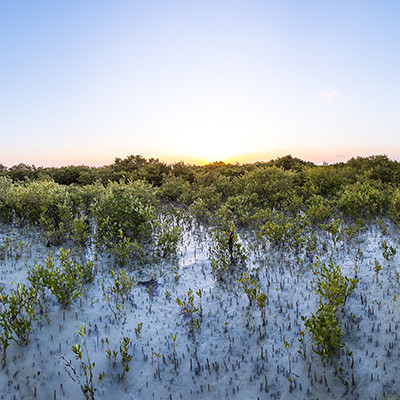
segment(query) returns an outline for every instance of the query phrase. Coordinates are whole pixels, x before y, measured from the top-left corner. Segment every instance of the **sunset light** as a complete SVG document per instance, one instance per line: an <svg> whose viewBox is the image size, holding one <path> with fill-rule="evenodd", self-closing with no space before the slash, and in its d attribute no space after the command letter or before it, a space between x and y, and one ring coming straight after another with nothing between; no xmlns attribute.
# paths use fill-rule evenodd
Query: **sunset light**
<svg viewBox="0 0 400 400"><path fill-rule="evenodd" d="M0 0L0 374L1 400L31 399L140 400L207 400L400 399L400 339L400 112L400 0Z"/></svg>
<svg viewBox="0 0 400 400"><path fill-rule="evenodd" d="M345 161L356 155L384 154L400 160L400 122L396 106L399 102L399 22L400 6L398 2L313 2L302 5L296 1L281 2L261 1L232 2L224 0L195 2L180 1L116 2L74 1L53 3L50 8L46 2L1 2L2 62L0 66L0 130L1 134L0 163L10 166L20 162L39 165L79 164L98 165L110 164L117 157L138 154L167 161L204 162L219 160L250 162L291 154L317 162Z"/></svg>

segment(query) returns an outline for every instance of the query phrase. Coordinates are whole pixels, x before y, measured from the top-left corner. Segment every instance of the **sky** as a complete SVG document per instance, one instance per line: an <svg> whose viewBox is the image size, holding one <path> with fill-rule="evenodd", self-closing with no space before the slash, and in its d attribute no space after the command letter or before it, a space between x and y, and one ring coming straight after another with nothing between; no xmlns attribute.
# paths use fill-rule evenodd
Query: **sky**
<svg viewBox="0 0 400 400"><path fill-rule="evenodd" d="M23 163L39 166L84 165L106 165L132 154L164 161L202 164L215 161L234 162L265 161L290 154L316 163L345 161L353 157L383 154L400 161L400 2L396 0L242 0L159 0L67 0L1 0L0 8L0 163L8 166Z"/></svg>

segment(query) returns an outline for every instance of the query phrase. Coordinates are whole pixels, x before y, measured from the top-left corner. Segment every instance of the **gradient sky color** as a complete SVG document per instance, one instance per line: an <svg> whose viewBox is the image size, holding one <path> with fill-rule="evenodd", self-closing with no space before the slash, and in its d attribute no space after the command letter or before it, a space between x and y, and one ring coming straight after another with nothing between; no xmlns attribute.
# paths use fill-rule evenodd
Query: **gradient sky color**
<svg viewBox="0 0 400 400"><path fill-rule="evenodd" d="M216 160L246 162L267 160L288 154L319 163L344 161L353 156L381 154L400 161L400 0L350 0L274 0L129 1L117 0L77 0L59 1L5 0L0 2L0 162L8 166L22 162L39 166L82 164L103 165L112 163L115 158L134 154L162 159L167 162L182 161L199 164Z"/></svg>

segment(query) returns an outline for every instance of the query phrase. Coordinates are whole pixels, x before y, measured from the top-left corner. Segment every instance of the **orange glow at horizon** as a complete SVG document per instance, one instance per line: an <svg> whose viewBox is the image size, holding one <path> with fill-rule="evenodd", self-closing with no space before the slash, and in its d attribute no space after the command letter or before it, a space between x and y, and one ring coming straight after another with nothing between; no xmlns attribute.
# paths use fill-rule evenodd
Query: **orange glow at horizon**
<svg viewBox="0 0 400 400"><path fill-rule="evenodd" d="M237 152L219 151L218 147L207 149L203 148L204 152L202 155L199 147L198 151L174 153L164 152L154 152L130 151L128 150L124 152L118 151L112 154L108 154L104 152L100 154L93 152L82 152L79 154L64 154L62 158L54 154L39 153L13 163L9 160L3 159L1 163L8 167L21 163L32 165L39 167L58 167L76 165L83 165L91 167L98 167L107 166L113 164L116 158L124 159L130 155L139 155L147 159L153 158L165 163L170 164L181 162L191 165L206 165L215 162L222 162L226 164L233 164L238 163L243 164L261 162L265 162L289 155L303 160L312 162L318 165L326 162L330 164L347 161L353 157L366 157L374 155L387 155L390 159L400 160L400 154L389 154L381 149L365 149L356 152L346 149L339 148L323 151L308 149L286 149L284 148L271 151L259 152Z"/></svg>

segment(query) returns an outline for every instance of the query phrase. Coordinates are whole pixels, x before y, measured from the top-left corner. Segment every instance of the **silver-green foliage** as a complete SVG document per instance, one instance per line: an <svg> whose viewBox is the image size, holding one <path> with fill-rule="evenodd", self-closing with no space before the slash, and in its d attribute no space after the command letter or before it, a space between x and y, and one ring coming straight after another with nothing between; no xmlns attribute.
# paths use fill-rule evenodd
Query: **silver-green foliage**
<svg viewBox="0 0 400 400"><path fill-rule="evenodd" d="M245 273L242 273L237 282L241 285L243 290L247 296L249 301L249 304L252 305L252 302L257 299L260 294L261 294L261 290L259 282L254 274L248 274L247 272L243 272Z"/></svg>
<svg viewBox="0 0 400 400"><path fill-rule="evenodd" d="M189 322L190 332L194 333L192 332L195 327L196 329L200 328L203 316L203 311L201 302L203 293L201 289L200 289L195 292L190 288L187 293L182 298L182 299L178 297L176 300L177 305L179 306L183 315L190 318ZM195 295L197 296L199 302L195 302Z"/></svg>
<svg viewBox="0 0 400 400"><path fill-rule="evenodd" d="M28 272L28 279L34 287L38 288L43 294L47 288L64 307L68 306L76 299L80 297L84 284L92 282L97 272L97 266L96 262L90 260L85 263L78 263L74 260L70 249L61 249L58 257L59 265L56 266L53 255L51 253L48 258L44 260L45 265L36 265Z"/></svg>
<svg viewBox="0 0 400 400"><path fill-rule="evenodd" d="M78 334L83 338L83 351L81 344L72 345L72 352L74 353L75 357L79 364L79 370L73 366L72 362L68 360L63 356L60 356L64 363L64 368L71 379L79 384L82 392L86 400L94 400L96 390L94 379L94 374L95 362L92 362L90 356L87 345L86 334L86 327L84 323L79 327ZM97 379L102 380L104 376L104 373L100 373ZM80 374L83 373L83 378Z"/></svg>
<svg viewBox="0 0 400 400"><path fill-rule="evenodd" d="M153 201L150 200L155 196L152 193L152 188L138 182L128 183L129 184L119 183L111 183L105 188L101 192L92 203L91 208L96 226L96 236L99 244L104 244L108 246L117 241L121 230L125 237L136 238L149 237L151 233L154 218ZM140 195L145 188L148 192L149 201L144 197Z"/></svg>
<svg viewBox="0 0 400 400"><path fill-rule="evenodd" d="M32 322L37 319L35 307L38 300L37 290L33 286L27 287L23 284L19 283L16 289L11 289L11 293L7 294L2 290L0 294L0 339L3 349L3 366L6 362L6 352L11 340L20 345L25 345L29 342L29 337L32 331Z"/></svg>
<svg viewBox="0 0 400 400"><path fill-rule="evenodd" d="M116 261L119 266L122 267L127 264L128 264L129 260L136 256L140 259L142 254L142 247L137 240L133 240L129 237L125 236L122 230L120 230L116 243L112 245L110 249L110 253L114 255Z"/></svg>
<svg viewBox="0 0 400 400"><path fill-rule="evenodd" d="M108 287L107 292L105 292L105 297L109 307L116 318L124 308L124 304L130 300L132 288L134 283L134 279L128 275L128 274L125 270L121 269L118 272L112 269L110 273L113 279L112 285ZM111 297L115 301L111 303ZM104 285L102 290L105 290Z"/></svg>
<svg viewBox="0 0 400 400"><path fill-rule="evenodd" d="M397 249L394 247L390 245L388 245L386 241L383 241L380 246L382 250L382 254L384 258L388 261L393 259L395 256L397 252Z"/></svg>
<svg viewBox="0 0 400 400"><path fill-rule="evenodd" d="M239 278L238 282L242 287L247 296L249 301L249 305L251 306L253 301L256 301L259 308L260 308L262 321L264 326L266 325L266 301L269 293L264 293L261 289L261 287L256 275L257 274L244 272Z"/></svg>
<svg viewBox="0 0 400 400"><path fill-rule="evenodd" d="M340 267L335 265L330 261L328 265L318 260L315 266L314 272L317 278L314 287L316 294L320 296L319 305L316 313L309 318L301 316L306 328L310 333L313 341L317 346L313 351L320 356L322 361L331 359L336 351L344 347L342 340L343 333L341 329L339 314L345 304L347 299L354 291L358 283L357 270L355 270L355 278L349 278L343 275Z"/></svg>
<svg viewBox="0 0 400 400"><path fill-rule="evenodd" d="M232 270L235 265L240 263L243 264L247 258L247 253L244 247L240 242L233 222L231 222L228 229L216 229L213 233L213 245L209 249L209 257L212 269L212 274L216 280L225 280L228 273Z"/></svg>
<svg viewBox="0 0 400 400"><path fill-rule="evenodd" d="M182 234L182 230L179 226L173 225L171 221L170 223L159 224L156 230L156 241L157 255L160 257L165 258L169 256L175 256L178 252L179 246L179 242L181 238Z"/></svg>
<svg viewBox="0 0 400 400"><path fill-rule="evenodd" d="M119 351L115 350L111 350L109 346L109 340L110 339L106 338L107 349L106 350L106 355L108 359L112 360L114 365L118 362L119 358L122 368L122 373L118 373L118 377L119 381L125 380L130 369L129 364L133 357L133 355L129 352L131 344L131 341L129 337L122 337L120 342Z"/></svg>
<svg viewBox="0 0 400 400"><path fill-rule="evenodd" d="M88 241L90 237L89 225L88 224L87 219L84 215L79 217L75 218L72 222L70 237L74 244L78 246L84 246Z"/></svg>
<svg viewBox="0 0 400 400"><path fill-rule="evenodd" d="M134 283L134 278L129 276L125 270L121 269L117 273L115 270L111 270L110 273L113 278L113 283L110 287L110 290L116 302L120 302L124 303L128 301L131 295L131 291Z"/></svg>

